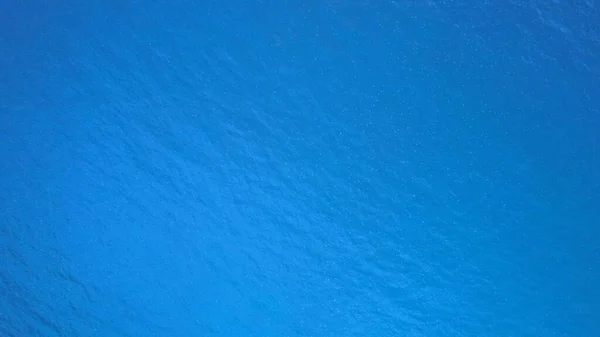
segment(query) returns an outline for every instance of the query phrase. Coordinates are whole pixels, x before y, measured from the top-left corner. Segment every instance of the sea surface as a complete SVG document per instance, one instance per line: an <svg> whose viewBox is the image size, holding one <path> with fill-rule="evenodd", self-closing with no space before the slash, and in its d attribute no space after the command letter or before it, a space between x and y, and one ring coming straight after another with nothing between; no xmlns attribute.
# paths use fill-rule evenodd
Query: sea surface
<svg viewBox="0 0 600 337"><path fill-rule="evenodd" d="M600 337L600 3L592 0L500 0L496 1L400 0L232 0L78 1L0 0L0 337L69 336L331 336Z"/></svg>

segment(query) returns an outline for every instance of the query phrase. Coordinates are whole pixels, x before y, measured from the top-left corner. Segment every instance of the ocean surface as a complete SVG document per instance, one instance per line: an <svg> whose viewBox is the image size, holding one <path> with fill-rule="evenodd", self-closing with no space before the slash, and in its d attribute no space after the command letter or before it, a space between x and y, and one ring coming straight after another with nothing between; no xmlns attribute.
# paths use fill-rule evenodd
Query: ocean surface
<svg viewBox="0 0 600 337"><path fill-rule="evenodd" d="M594 0L500 0L496 1L398 0L318 0L82 1L0 0L0 337L67 336L466 336L542 336L597 337L600 333L600 5Z"/></svg>

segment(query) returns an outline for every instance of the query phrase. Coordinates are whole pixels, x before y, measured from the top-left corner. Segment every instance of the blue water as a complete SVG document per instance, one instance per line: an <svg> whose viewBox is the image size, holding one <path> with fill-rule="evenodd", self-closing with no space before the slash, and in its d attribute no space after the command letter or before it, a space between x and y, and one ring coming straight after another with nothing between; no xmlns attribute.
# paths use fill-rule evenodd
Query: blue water
<svg viewBox="0 0 600 337"><path fill-rule="evenodd" d="M0 336L600 336L600 29L600 5L592 0L406 1L329 0L293 1L26 1L0 0Z"/></svg>

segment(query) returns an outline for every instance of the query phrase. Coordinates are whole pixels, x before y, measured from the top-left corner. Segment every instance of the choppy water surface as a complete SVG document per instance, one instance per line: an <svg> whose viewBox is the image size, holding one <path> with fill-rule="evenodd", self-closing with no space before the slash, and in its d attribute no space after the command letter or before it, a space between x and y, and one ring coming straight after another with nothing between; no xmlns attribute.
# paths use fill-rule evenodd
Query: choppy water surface
<svg viewBox="0 0 600 337"><path fill-rule="evenodd" d="M600 220L600 9L594 1L207 1L0 2L0 336L600 336L599 302Z"/></svg>

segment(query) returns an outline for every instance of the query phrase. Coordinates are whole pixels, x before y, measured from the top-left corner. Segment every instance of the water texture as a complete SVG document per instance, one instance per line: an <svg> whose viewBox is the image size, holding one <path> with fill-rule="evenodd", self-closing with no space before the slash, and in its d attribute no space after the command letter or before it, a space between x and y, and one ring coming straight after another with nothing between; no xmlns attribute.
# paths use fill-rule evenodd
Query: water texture
<svg viewBox="0 0 600 337"><path fill-rule="evenodd" d="M39 1L0 0L0 336L574 336L600 336L600 4L590 0L408 1L328 0L288 1Z"/></svg>

